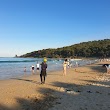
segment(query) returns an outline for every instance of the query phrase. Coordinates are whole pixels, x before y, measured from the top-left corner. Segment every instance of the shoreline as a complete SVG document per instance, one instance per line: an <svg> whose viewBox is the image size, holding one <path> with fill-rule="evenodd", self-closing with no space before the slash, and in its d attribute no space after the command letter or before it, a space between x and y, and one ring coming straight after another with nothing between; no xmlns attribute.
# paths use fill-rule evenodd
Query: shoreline
<svg viewBox="0 0 110 110"><path fill-rule="evenodd" d="M20 78L23 77L24 75L31 76L32 75L32 72L28 70L28 71L24 72L24 70L22 71L22 74L21 73L16 75L16 76L12 77L9 76L5 78L2 78L0 79L1 82L2 80L9 80L9 79L13 79L13 78ZM47 70L48 73L51 73L51 72L57 72L57 71L61 71L63 69L63 66L59 68L57 68L56 70L55 69L52 69L52 70L49 69L49 70ZM81 65L79 64L79 66L78 67L86 66L86 65L90 65L90 64L84 64L84 65ZM76 68L75 64L73 64L71 68ZM36 69L35 69L35 74L38 74L38 72L36 71ZM91 64L95 64L95 63L91 63ZM24 68L23 69L24 69Z"/></svg>
<svg viewBox="0 0 110 110"><path fill-rule="evenodd" d="M33 65L36 67L36 63L37 59L36 60L34 59L26 59L22 58L24 59L20 59L14 58L16 59L12 58L2 58L0 64L1 64L0 69L0 80L9 79L9 78L23 76L24 74L24 69L25 67L27 72L25 73L30 74L31 72L30 68L32 64ZM48 67L47 71L50 71L55 70L56 72L56 69L61 70L62 66L63 60L54 60L50 59L48 63ZM78 61L78 64L81 65L85 65L89 63L91 63L87 60L81 60L83 61ZM70 60L71 65L72 63L73 65L74 66L76 62L74 61L71 62ZM41 59L38 59L39 65L40 63L41 61L42 63ZM90 62L94 62L96 61L92 61Z"/></svg>
<svg viewBox="0 0 110 110"><path fill-rule="evenodd" d="M67 70L67 75L65 76L61 75L63 74L63 70L59 71L60 70L56 71L49 72L46 78L46 83L42 85L41 83L40 85L40 78L39 74L35 75L23 76L23 77L5 80L0 81L0 109L3 110L68 110L73 110L74 107L74 110L101 110L110 109L110 103L109 105L110 99L110 75L106 74L106 69L102 67L102 64L106 62L100 62L98 63L84 66L76 68L71 68ZM93 99L95 98L96 100Z"/></svg>

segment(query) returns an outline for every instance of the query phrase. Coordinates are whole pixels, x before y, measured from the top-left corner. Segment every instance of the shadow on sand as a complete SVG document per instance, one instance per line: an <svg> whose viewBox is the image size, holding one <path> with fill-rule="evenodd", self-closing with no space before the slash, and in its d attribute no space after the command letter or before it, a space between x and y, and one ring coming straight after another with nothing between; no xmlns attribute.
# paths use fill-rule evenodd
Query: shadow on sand
<svg viewBox="0 0 110 110"><path fill-rule="evenodd" d="M36 91L40 93L44 96L41 98L37 97L37 95L36 93L36 97L32 98L31 99L29 95L28 98L16 98L17 105L12 107L4 106L5 105L0 105L0 110L50 110L54 109L51 107L55 107L54 110L61 110L62 107L62 110L82 110L109 110L110 108L110 103L109 105L110 99L110 88L108 87L101 86L95 85L90 85L90 82L91 83L107 85L110 84L110 82L105 83L101 82L95 82L91 80L88 81L84 80L89 83L89 85L77 85L73 83L55 82L53 82L50 86L56 89L46 88L42 88ZM40 86L44 86L46 85L42 85Z"/></svg>

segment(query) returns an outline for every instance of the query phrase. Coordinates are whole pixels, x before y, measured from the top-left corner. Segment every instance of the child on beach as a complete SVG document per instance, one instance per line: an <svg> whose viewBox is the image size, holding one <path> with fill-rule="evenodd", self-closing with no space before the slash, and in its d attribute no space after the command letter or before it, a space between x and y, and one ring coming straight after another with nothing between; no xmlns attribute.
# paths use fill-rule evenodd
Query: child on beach
<svg viewBox="0 0 110 110"><path fill-rule="evenodd" d="M24 67L24 72L26 72L26 67Z"/></svg>
<svg viewBox="0 0 110 110"><path fill-rule="evenodd" d="M38 72L40 67L39 62L38 64L38 60L36 66L36 71Z"/></svg>
<svg viewBox="0 0 110 110"><path fill-rule="evenodd" d="M34 74L34 65L32 65L32 74Z"/></svg>

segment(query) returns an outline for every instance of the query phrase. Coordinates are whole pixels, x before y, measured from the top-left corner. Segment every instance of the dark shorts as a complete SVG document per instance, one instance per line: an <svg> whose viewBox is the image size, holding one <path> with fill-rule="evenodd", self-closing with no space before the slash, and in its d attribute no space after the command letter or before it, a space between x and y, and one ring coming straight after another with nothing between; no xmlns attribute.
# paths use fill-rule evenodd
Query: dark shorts
<svg viewBox="0 0 110 110"><path fill-rule="evenodd" d="M39 68L36 69L39 70Z"/></svg>
<svg viewBox="0 0 110 110"><path fill-rule="evenodd" d="M34 70L34 67L32 67L32 70Z"/></svg>

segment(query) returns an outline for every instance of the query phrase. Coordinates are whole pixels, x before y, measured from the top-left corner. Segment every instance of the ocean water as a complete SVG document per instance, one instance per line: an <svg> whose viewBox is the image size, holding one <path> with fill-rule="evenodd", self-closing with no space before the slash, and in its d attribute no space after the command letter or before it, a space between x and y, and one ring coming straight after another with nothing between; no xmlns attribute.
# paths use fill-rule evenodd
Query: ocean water
<svg viewBox="0 0 110 110"><path fill-rule="evenodd" d="M1 57L0 60L0 80L8 79L13 78L21 77L25 74L30 75L31 73L31 66L34 65L35 67L35 71L36 69L36 65L38 61L39 64L42 63L43 59L41 58L7 58ZM64 60L62 59L48 59L47 64L48 65L47 72L59 70L62 70L63 68L62 64ZM71 62L73 69L75 66L76 62L80 65L78 66L86 65L92 63L94 63L98 60L88 60L90 61L86 60L72 60ZM24 67L26 67L26 72L24 72Z"/></svg>

